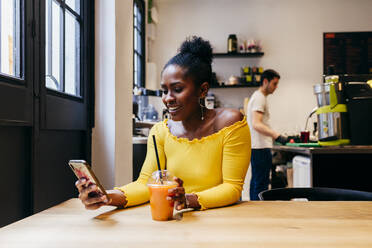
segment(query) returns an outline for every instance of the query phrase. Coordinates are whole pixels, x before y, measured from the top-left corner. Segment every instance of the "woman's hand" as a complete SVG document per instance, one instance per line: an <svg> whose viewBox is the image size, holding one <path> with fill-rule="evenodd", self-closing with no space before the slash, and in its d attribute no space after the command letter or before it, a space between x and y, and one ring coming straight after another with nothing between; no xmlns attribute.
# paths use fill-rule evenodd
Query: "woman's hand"
<svg viewBox="0 0 372 248"><path fill-rule="evenodd" d="M174 181L176 181L178 185L177 187L173 188L168 190L168 193L167 200L174 202L174 207L175 205L176 210L183 210L181 209L187 208L186 199L185 190L183 186L183 182L180 178L174 177Z"/></svg>
<svg viewBox="0 0 372 248"><path fill-rule="evenodd" d="M108 205L111 203L111 198L109 199L101 192L99 190L96 184L93 183L88 180L84 179L79 179L75 184L79 192L79 198L85 206L86 209L93 210L100 208L101 206Z"/></svg>
<svg viewBox="0 0 372 248"><path fill-rule="evenodd" d="M174 202L174 203L176 210L181 210L187 208L191 208L198 209L202 208L198 201L198 196L195 194L185 194L185 190L183 186L183 182L180 178L174 177L174 182L175 180L178 184L179 185L175 188L169 189L168 192L167 200Z"/></svg>

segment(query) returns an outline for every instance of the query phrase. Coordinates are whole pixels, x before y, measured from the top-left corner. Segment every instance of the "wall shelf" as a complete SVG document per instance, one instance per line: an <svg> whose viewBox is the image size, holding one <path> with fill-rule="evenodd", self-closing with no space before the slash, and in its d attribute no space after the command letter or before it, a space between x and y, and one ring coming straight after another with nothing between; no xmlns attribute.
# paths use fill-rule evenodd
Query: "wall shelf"
<svg viewBox="0 0 372 248"><path fill-rule="evenodd" d="M255 86L243 84L237 84L235 85L211 85L210 88L257 88L260 86Z"/></svg>
<svg viewBox="0 0 372 248"><path fill-rule="evenodd" d="M261 57L265 54L262 52L257 52L255 53L214 53L213 56L215 58L237 58L254 57Z"/></svg>

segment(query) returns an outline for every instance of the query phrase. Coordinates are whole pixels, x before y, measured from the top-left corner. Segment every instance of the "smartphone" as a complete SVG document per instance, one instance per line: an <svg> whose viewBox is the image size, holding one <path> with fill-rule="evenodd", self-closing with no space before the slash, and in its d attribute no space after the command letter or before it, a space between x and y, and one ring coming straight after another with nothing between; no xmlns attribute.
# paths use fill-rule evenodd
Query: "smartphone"
<svg viewBox="0 0 372 248"><path fill-rule="evenodd" d="M96 184L98 188L99 192L98 191L96 195L92 192L90 192L94 194L89 194L89 196L96 196L101 194L99 193L106 195L107 199L108 197L107 193L105 190L102 186L89 165L85 160L70 160L68 164L73 171L79 180L80 179L84 178L92 183Z"/></svg>

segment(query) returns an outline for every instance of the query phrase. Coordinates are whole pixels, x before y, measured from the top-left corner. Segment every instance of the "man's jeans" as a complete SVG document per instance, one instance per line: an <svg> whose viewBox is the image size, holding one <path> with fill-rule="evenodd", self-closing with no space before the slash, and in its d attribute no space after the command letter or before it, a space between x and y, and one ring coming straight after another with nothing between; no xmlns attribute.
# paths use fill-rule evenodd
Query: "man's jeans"
<svg viewBox="0 0 372 248"><path fill-rule="evenodd" d="M258 194L263 191L268 189L269 181L270 170L272 166L272 156L270 148L266 148L262 149L252 149L251 158L251 165L252 175L250 185L250 200L259 200Z"/></svg>

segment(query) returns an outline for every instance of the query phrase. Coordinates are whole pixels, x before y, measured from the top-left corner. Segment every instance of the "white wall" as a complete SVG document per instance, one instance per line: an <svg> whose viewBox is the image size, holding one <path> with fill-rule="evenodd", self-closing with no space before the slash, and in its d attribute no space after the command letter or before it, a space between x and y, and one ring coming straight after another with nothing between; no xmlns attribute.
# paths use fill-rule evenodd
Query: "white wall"
<svg viewBox="0 0 372 248"><path fill-rule="evenodd" d="M281 75L279 87L275 94L269 97L272 127L281 132L303 128L307 115L317 103L311 89L313 85L321 82L323 59L322 37L323 32L350 31L372 31L371 15L372 11L372 0L315 0L311 1L303 0L189 0L155 0L159 15L159 23L157 27L157 39L152 44L149 51L152 61L157 63L159 82L160 80L160 71L168 59L175 54L177 49L186 36L197 35L210 41L214 47L214 52L226 52L228 34L234 33L243 39L253 38L261 41L265 55L258 59L214 59L214 70L220 75L227 77L233 74L239 75L241 65L257 65L277 70ZM239 89L216 89L212 90L222 102L229 106L242 107L244 98L252 93L252 89L241 88Z"/></svg>
<svg viewBox="0 0 372 248"><path fill-rule="evenodd" d="M95 0L95 125L92 136L92 159L93 169L106 188L111 188L115 185L121 185L130 182L132 178L132 129L131 125L132 103L132 47L133 5L132 1L112 0Z"/></svg>
<svg viewBox="0 0 372 248"><path fill-rule="evenodd" d="M116 32L116 64L115 69L116 78L115 83L116 87L115 96L115 124L116 135L115 152L115 185L123 185L132 181L132 102L133 68L133 0L116 0L116 22L115 26Z"/></svg>

